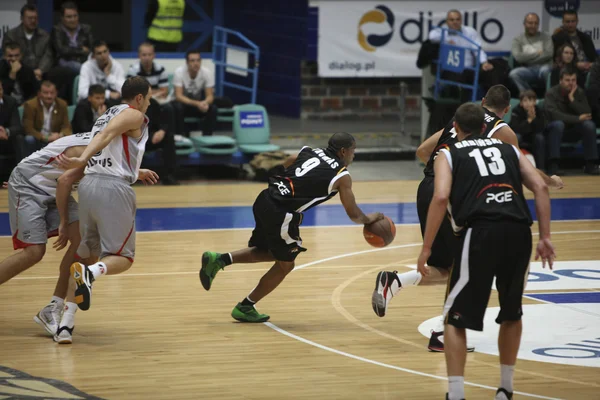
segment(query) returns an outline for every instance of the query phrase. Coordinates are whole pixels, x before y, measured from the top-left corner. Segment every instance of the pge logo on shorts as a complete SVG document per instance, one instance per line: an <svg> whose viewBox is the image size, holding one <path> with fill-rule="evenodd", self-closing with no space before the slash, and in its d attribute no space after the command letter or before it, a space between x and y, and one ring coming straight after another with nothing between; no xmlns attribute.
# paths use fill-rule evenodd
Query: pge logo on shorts
<svg viewBox="0 0 600 400"><path fill-rule="evenodd" d="M394 32L394 25L395 19L394 15L388 7L381 5L377 5L374 10L370 10L361 17L358 28L358 40L359 44L365 51L374 52L377 47L383 46L389 42ZM389 32L383 35L369 34L367 37L362 30L362 26L367 23L376 23L381 24L386 22L389 26Z"/></svg>

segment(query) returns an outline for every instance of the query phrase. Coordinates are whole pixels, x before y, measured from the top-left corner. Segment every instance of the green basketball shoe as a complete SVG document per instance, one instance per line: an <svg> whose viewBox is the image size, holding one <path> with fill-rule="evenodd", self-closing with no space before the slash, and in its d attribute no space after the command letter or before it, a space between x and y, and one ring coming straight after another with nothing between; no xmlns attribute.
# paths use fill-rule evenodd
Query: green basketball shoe
<svg viewBox="0 0 600 400"><path fill-rule="evenodd" d="M200 272L199 271L200 280L206 291L210 290L213 281L218 271L225 267L224 262L220 258L221 254L216 252L204 252L202 256L202 266Z"/></svg>
<svg viewBox="0 0 600 400"><path fill-rule="evenodd" d="M245 306L240 303L238 303L232 311L231 316L236 320L240 322L244 322L257 323L265 322L269 320L270 316L265 314L261 314L252 306Z"/></svg>

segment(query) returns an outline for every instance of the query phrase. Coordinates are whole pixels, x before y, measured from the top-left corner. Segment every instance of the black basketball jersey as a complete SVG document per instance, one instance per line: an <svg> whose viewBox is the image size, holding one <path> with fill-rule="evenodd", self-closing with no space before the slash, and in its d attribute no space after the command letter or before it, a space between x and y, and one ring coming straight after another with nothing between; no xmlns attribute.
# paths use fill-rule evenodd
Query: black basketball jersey
<svg viewBox="0 0 600 400"><path fill-rule="evenodd" d="M458 231L478 220L509 220L532 224L530 212L523 194L523 188L519 162L522 153L515 147L493 138L472 137L445 147L439 150L444 153L448 160L452 171L453 181L448 210L450 214L454 230Z"/></svg>
<svg viewBox="0 0 600 400"><path fill-rule="evenodd" d="M425 167L424 171L425 177L434 177L434 161L440 149L446 145L450 145L457 142L457 134L453 124L455 120L454 116L444 129L435 149L432 153ZM507 125L503 120L496 116L496 114L488 110L484 106L485 114L484 122L487 127L481 136L488 138L492 137L497 130Z"/></svg>
<svg viewBox="0 0 600 400"><path fill-rule="evenodd" d="M275 175L269 178L269 195L286 209L290 211L303 212L331 198L338 193L331 188L339 178L349 174L343 162L334 153L318 148L313 149L306 146L301 149L295 162L280 175Z"/></svg>

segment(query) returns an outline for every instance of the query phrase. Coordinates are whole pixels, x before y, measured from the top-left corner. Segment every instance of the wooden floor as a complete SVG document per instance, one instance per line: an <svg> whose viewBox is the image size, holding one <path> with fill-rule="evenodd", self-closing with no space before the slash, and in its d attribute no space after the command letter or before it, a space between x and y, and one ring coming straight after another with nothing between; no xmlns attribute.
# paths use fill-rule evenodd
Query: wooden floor
<svg viewBox="0 0 600 400"><path fill-rule="evenodd" d="M444 355L426 352L427 339L416 330L422 322L439 315L445 289L440 286L406 288L392 302L385 318L377 318L371 309L370 298L377 271L384 269L404 271L416 261L421 241L418 225L398 225L396 240L387 248L373 252L362 237L361 227L304 227L301 234L309 251L298 257L298 267L275 292L258 304L259 311L272 315L268 324L239 324L230 318L231 310L255 285L270 264L236 265L218 275L210 292L204 291L198 279L199 258L204 250L229 251L245 246L250 233L249 229L208 231L138 233L135 266L124 275L103 277L95 283L91 310L77 313L73 346L57 346L31 319L49 301L55 282L55 273L61 254L50 250L42 263L0 287L0 399L35 393L40 398L181 399L442 399L447 388ZM600 399L600 372L598 368L518 360L514 389L543 398ZM137 188L139 207L183 207L249 205L263 185L241 184ZM600 221L554 222L552 232L572 232L553 236L560 260L600 260ZM478 352L468 355L466 395L469 399L493 398L499 379L498 357ZM413 202L418 182L356 182L354 187L359 203ZM551 193L553 197L600 197L598 179L570 178L564 191ZM10 237L0 237L0 254L3 258L12 253ZM6 211L6 191L0 192L0 211ZM600 319L598 315L589 319L600 335ZM19 378L19 372L43 379L34 381ZM489 307L498 305L494 294ZM536 304L537 300L525 299L525 304Z"/></svg>

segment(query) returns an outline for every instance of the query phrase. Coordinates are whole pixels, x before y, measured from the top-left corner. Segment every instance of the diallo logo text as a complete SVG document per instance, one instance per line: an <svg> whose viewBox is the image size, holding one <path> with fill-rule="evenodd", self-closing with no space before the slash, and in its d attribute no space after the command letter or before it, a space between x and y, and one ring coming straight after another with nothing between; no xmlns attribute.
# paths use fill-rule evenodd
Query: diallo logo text
<svg viewBox="0 0 600 400"><path fill-rule="evenodd" d="M394 26L395 18L393 13L386 6L378 5L374 9L367 12L360 19L358 27L358 41L360 46L366 51L373 52L379 47L383 46L389 42L394 32ZM377 34L373 34L365 35L362 29L363 25L368 23L385 24L389 25L389 32L383 35Z"/></svg>

